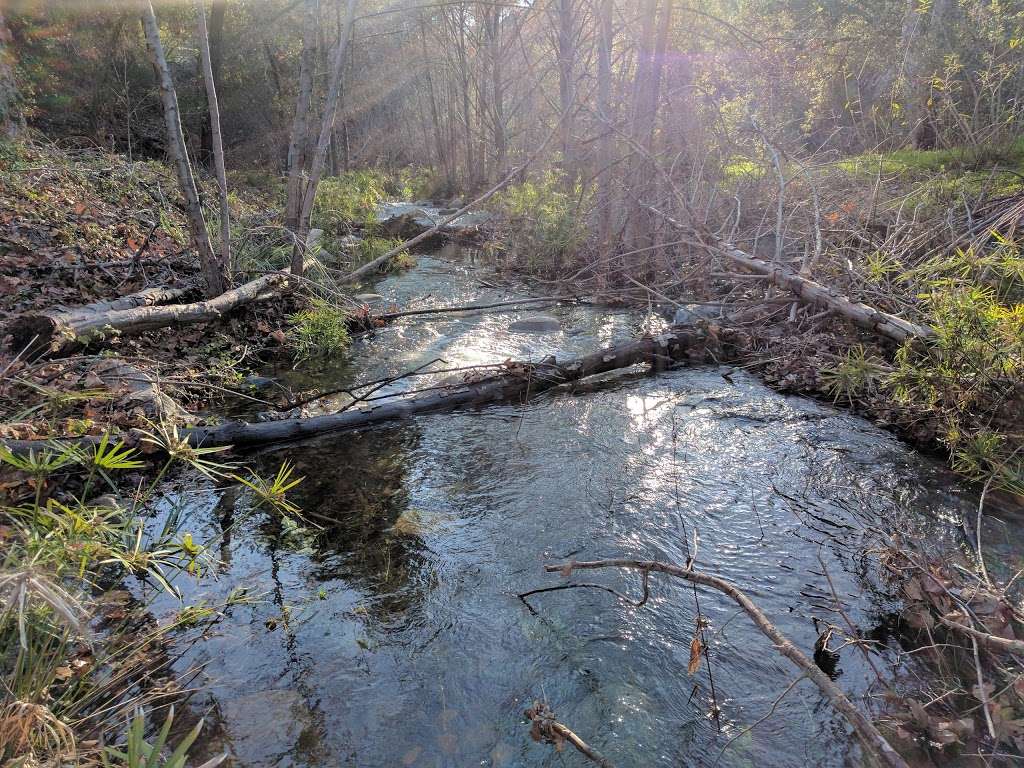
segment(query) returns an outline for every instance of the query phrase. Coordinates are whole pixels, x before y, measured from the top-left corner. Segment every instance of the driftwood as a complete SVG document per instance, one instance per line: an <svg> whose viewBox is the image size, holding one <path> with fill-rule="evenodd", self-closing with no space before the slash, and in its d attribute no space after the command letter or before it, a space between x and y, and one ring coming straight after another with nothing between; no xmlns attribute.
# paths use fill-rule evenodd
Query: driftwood
<svg viewBox="0 0 1024 768"><path fill-rule="evenodd" d="M511 362L504 364L504 372L481 380L386 400L375 404L320 416L287 419L262 423L234 422L208 427L200 426L184 431L192 445L247 447L302 439L326 433L356 430L421 414L441 412L499 402L522 401L537 393L591 376L644 363L660 370L676 362L695 357L702 360L709 342L707 336L699 330L676 328L655 336L649 336L619 344L564 363L559 363L552 357L538 363Z"/></svg>
<svg viewBox="0 0 1024 768"><path fill-rule="evenodd" d="M828 308L859 326L901 343L913 339L927 339L934 336L934 332L928 327L916 324L837 294L834 290L778 263L770 263L752 256L726 243L721 243L717 250L736 266L756 275L763 276L779 287L792 292L806 302Z"/></svg>
<svg viewBox="0 0 1024 768"><path fill-rule="evenodd" d="M73 308L58 307L53 309L21 315L13 320L6 330L12 337L14 347L19 350L27 348L31 354L46 350L53 352L74 348L76 339L88 333L88 329L94 327L97 320L114 314L168 303L177 300L187 293L187 289L160 287L154 287L124 297Z"/></svg>
<svg viewBox="0 0 1024 768"><path fill-rule="evenodd" d="M505 362L497 374L479 380L428 389L417 393L389 398L335 413L305 418L291 418L267 422L231 422L210 426L199 426L179 430L179 435L193 446L231 446L242 448L304 439L323 434L357 430L422 414L435 413L502 402L523 402L535 394L591 376L646 363L656 371L686 360L704 361L709 350L728 340L729 330L719 330L715 341L699 329L675 327L655 336L647 336L608 347L586 356L560 363L552 356L538 363L520 362ZM2 443L15 453L24 454L30 450L39 451L49 445L77 444L84 447L92 444L99 438L85 437L72 440L28 441L7 440Z"/></svg>
<svg viewBox="0 0 1024 768"><path fill-rule="evenodd" d="M181 324L215 321L243 305L271 298L281 293L291 274L286 270L264 275L211 299L187 304L166 304L187 293L181 289L154 288L109 302L102 302L72 309L61 309L23 315L14 319L6 330L11 335L13 348L26 350L31 356L68 354L109 336L136 334L148 330ZM323 230L310 230L306 246L307 254L314 253Z"/></svg>
<svg viewBox="0 0 1024 768"><path fill-rule="evenodd" d="M645 574L653 572L664 573L698 585L709 587L725 594L736 602L765 636L770 639L776 650L792 662L827 697L834 707L851 725L864 747L875 759L888 768L909 768L904 760L872 723L850 700L839 686L827 675L802 651L779 631L762 610L744 593L731 583L715 576L665 562L628 559L607 559L596 561L572 561L544 566L547 572L558 572L567 577L575 570L592 570L610 568L637 570Z"/></svg>

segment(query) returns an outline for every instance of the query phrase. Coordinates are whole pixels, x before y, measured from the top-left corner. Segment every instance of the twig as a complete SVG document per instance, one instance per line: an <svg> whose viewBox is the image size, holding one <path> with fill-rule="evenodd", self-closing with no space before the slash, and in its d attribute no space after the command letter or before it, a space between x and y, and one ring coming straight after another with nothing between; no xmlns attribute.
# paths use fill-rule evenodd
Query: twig
<svg viewBox="0 0 1024 768"><path fill-rule="evenodd" d="M753 730L773 715L777 707L788 693L802 680L806 678L806 674L801 674L791 682L773 702L768 711L759 719L729 739L722 748L711 767L713 768L719 762L724 754L733 743Z"/></svg>
<svg viewBox="0 0 1024 768"><path fill-rule="evenodd" d="M733 599L750 617L759 630L771 640L776 649L793 663L814 683L851 725L866 749L888 768L910 768L867 717L855 706L838 685L816 666L814 662L778 630L763 611L744 593L734 585L718 577L666 562L618 558L594 561L571 561L567 563L545 565L545 571L571 574L572 570L614 568L655 571L718 590Z"/></svg>
<svg viewBox="0 0 1024 768"><path fill-rule="evenodd" d="M578 751L590 760L602 768L614 768L613 764L566 726L556 720L553 711L545 704L539 701L535 701L532 707L526 710L524 715L532 721L531 737L536 741L552 744L560 751L563 743L567 741Z"/></svg>

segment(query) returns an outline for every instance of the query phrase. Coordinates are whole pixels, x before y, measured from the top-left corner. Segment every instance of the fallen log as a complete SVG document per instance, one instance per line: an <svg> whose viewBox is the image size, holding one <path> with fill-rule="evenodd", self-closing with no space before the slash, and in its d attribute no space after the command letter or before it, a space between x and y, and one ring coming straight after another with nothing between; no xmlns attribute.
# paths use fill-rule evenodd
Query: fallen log
<svg viewBox="0 0 1024 768"><path fill-rule="evenodd" d="M694 236L693 244L725 257L736 267L748 273L766 278L779 287L793 293L805 302L827 308L858 325L900 343L914 339L926 340L934 337L934 331L929 327L917 324L838 294L835 290L791 269L780 263L771 263L755 257L716 237L705 229L698 230L675 219L652 207L646 206L675 228Z"/></svg>
<svg viewBox="0 0 1024 768"><path fill-rule="evenodd" d="M102 301L79 307L57 307L39 312L27 313L15 318L6 330L11 335L14 348L35 355L48 348L56 351L71 344L95 320L115 313L164 304L177 300L187 293L187 289L162 287L153 287L130 295L111 300Z"/></svg>
<svg viewBox="0 0 1024 768"><path fill-rule="evenodd" d="M401 420L420 414L435 413L499 402L523 401L540 392L594 375L646 363L657 371L686 359L704 360L708 348L715 345L706 333L693 328L673 328L663 333L625 342L564 363L559 363L552 357L538 363L508 362L503 367L503 372L483 379L403 397L390 398L371 405L308 418L294 418L260 423L234 422L213 426L200 426L183 431L193 446L214 446L229 445L239 448L304 439L326 433L357 430L386 422Z"/></svg>
<svg viewBox="0 0 1024 768"><path fill-rule="evenodd" d="M887 768L908 768L908 764L878 730L872 721L855 706L842 689L790 640L778 630L763 611L743 592L731 583L716 576L665 562L628 559L609 559L596 561L571 561L564 563L545 565L545 571L569 577L574 570L593 570L609 568L637 570L646 575L652 572L665 574L722 592L736 602L758 628L772 643L775 649L799 668L803 675L810 679L829 700L834 708L847 720L869 754Z"/></svg>
<svg viewBox="0 0 1024 768"><path fill-rule="evenodd" d="M720 359L733 331L720 328L715 335L696 328L674 327L664 332L610 346L586 356L560 363L552 356L538 363L507 361L497 374L478 380L437 387L412 394L392 397L326 415L265 422L227 422L219 425L199 426L179 430L178 434L195 447L230 446L244 448L305 439L324 434L358 430L419 415L503 402L524 402L536 394L599 374L646 363L657 372L683 361ZM44 449L49 445L89 445L99 439L87 437L64 441L3 441L3 445L18 454Z"/></svg>
<svg viewBox="0 0 1024 768"><path fill-rule="evenodd" d="M288 282L290 272L285 270L262 276L211 299L187 304L166 304L187 293L182 289L152 289L108 302L102 302L72 309L61 309L19 316L12 321L6 330L12 336L12 346L19 350L26 349L29 356L63 355L79 350L90 344L112 336L136 334L149 330L182 324L215 321L241 306L277 296ZM306 246L308 254L314 252L323 230L311 230Z"/></svg>
<svg viewBox="0 0 1024 768"><path fill-rule="evenodd" d="M798 273L781 264L771 263L749 255L727 243L719 243L718 250L736 266L752 274L766 278L779 287L792 292L806 302L828 308L859 326L873 331L900 343L913 339L928 339L934 337L932 329L909 321L840 295L833 289Z"/></svg>

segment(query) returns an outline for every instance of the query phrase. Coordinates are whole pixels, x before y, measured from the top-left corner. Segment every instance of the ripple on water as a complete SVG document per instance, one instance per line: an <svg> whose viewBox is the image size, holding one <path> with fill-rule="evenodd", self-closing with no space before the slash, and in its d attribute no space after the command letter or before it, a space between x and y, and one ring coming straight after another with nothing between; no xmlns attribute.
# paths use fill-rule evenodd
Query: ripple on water
<svg viewBox="0 0 1024 768"><path fill-rule="evenodd" d="M785 633L806 649L816 640L810 617L827 615L828 588L821 573L820 555L855 621L871 629L893 608L861 561L864 523L894 526L942 541L967 502L941 469L864 422L817 403L776 394L739 372L728 383L716 369L692 369L602 384L584 396L557 395L523 407L427 417L369 434L340 436L264 455L268 467L288 457L306 478L295 500L326 526L312 549L290 542L260 514L235 529L220 553L229 562L210 590L224 594L241 582L265 594L264 602L231 610L221 635L189 652L181 665L201 662L223 744L244 766L549 766L584 763L530 741L520 714L533 697L545 697L558 715L619 766L712 765L728 738L759 717L796 674L724 597L701 591L700 605L710 624L715 689L723 714L722 734L707 715L711 693L707 669L686 675L695 622L694 596L687 584L651 577L651 601L639 611L596 589L534 595L532 614L514 595L559 580L542 572L545 561L635 555L684 562L697 534L698 567L731 579L750 593ZM388 329L352 359L320 373L325 380L359 374L369 379L441 356L456 365L585 350L633 332L641 318L572 307L557 309L566 332L553 339L517 337L506 330L515 313L421 322ZM853 743L816 691L805 682L779 705L775 718L734 742L720 766L846 766ZM474 285L474 274L426 257L415 274L385 279L374 290L403 303L432 292L452 303L507 298L507 293ZM233 507L201 496L186 504L194 527L216 532ZM855 697L867 692L870 680L861 658L846 652L840 682ZM594 572L585 578L639 596L637 576ZM266 628L288 605L290 620Z"/></svg>

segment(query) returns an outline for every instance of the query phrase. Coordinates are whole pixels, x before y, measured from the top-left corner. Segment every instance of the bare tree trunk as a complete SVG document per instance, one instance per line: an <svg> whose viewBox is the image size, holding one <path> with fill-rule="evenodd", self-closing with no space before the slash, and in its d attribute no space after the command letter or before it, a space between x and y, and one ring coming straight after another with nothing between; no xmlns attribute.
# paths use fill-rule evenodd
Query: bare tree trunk
<svg viewBox="0 0 1024 768"><path fill-rule="evenodd" d="M607 267L613 246L612 239L614 211L613 175L611 171L613 155L612 72L612 52L614 40L613 13L613 0L598 0L597 16L599 23L598 70L598 105L601 136L598 143L596 176L597 180L598 254L602 263Z"/></svg>
<svg viewBox="0 0 1024 768"><path fill-rule="evenodd" d="M204 3L200 0L195 0L197 15L197 33L208 104L212 157L219 190L220 207L221 262L229 282L231 271L230 216L224 154L222 141L219 106L216 88L215 69L213 63L211 42L208 33ZM220 9L219 26L223 27L224 0L214 1L214 15Z"/></svg>
<svg viewBox="0 0 1024 768"><path fill-rule="evenodd" d="M297 230L297 242L293 250L292 265L292 273L301 277L302 273L305 247L298 244L305 243L308 235L310 218L319 182L321 178L332 133L339 100L344 69L347 44L352 30L356 0L348 0L345 21L336 47L317 145L313 153L309 175L303 194Z"/></svg>
<svg viewBox="0 0 1024 768"><path fill-rule="evenodd" d="M24 120L19 107L20 100L17 85L14 74L13 59L11 48L12 36L0 7L0 135L13 139L24 127Z"/></svg>
<svg viewBox="0 0 1024 768"><path fill-rule="evenodd" d="M210 67L215 85L220 84L223 55L223 35L226 7L226 0L213 0L209 20L207 36L209 52ZM214 147L214 134L213 116L208 108L202 128L201 135L199 159L211 170L216 171L216 159ZM200 66L205 67L201 59Z"/></svg>
<svg viewBox="0 0 1024 768"><path fill-rule="evenodd" d="M574 79L575 67L575 17L573 0L557 0L557 20L558 26L557 49L559 82L560 134L563 166L569 186L575 184L578 173L575 161L575 152L573 144L573 123L570 113L573 108L575 83Z"/></svg>
<svg viewBox="0 0 1024 768"><path fill-rule="evenodd" d="M305 165L304 158L307 141L308 125L313 85L314 52L316 47L317 5L316 0L305 0L305 13L302 51L300 58L299 84L296 107L289 144L287 161L288 169L287 196L285 214L285 227L297 234L303 198L303 193Z"/></svg>
<svg viewBox="0 0 1024 768"><path fill-rule="evenodd" d="M168 150L176 169L180 185L186 204L189 224L199 255L207 295L211 297L223 293L226 286L225 266L214 253L207 229L181 126L179 109L173 82L160 40L157 22L150 0L141 0L142 23L150 56L159 84L168 142Z"/></svg>

